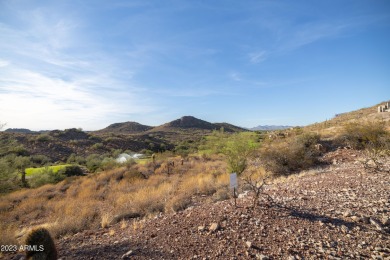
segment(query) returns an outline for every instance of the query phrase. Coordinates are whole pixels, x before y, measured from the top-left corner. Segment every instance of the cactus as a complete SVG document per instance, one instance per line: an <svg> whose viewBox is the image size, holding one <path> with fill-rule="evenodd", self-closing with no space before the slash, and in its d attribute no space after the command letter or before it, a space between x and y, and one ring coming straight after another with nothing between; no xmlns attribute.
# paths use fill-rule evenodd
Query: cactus
<svg viewBox="0 0 390 260"><path fill-rule="evenodd" d="M31 231L28 235L25 241L26 245L34 247L35 246L34 250L26 250L26 260L57 260L57 251L53 240L50 234L47 229L43 228L39 228Z"/></svg>

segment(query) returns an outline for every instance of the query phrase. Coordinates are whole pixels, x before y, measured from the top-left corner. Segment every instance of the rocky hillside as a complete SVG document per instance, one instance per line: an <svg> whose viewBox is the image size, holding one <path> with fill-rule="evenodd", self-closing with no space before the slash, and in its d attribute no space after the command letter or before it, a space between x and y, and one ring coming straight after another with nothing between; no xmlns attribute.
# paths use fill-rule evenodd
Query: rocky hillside
<svg viewBox="0 0 390 260"><path fill-rule="evenodd" d="M3 150L7 153L7 148L11 153L16 146L18 149L17 154L24 155L44 155L48 157L53 161L66 161L68 157L72 154L87 156L91 154L106 154L118 149L139 152L143 150L148 150L156 152L174 149L177 144L190 143L194 145L213 130L223 128L228 132L234 132L247 131L244 129L227 123L217 124L213 124L203 120L190 116L185 116L181 118L157 127L153 127L140 124L136 122L115 123L99 131L87 132L75 128L71 129L40 132L35 132L24 130L19 130L0 132L0 156Z"/></svg>
<svg viewBox="0 0 390 260"><path fill-rule="evenodd" d="M325 132L330 132L333 134L337 133L338 129L344 125L351 122L356 122L368 120L375 120L382 121L386 123L390 130L390 112L386 112L378 113L378 109L377 109L379 105L384 105L386 102L382 102L373 106L356 110L354 111L336 114L332 119L317 123L312 124L305 127L306 129L311 130L325 130Z"/></svg>
<svg viewBox="0 0 390 260"><path fill-rule="evenodd" d="M128 220L104 229L85 231L69 237L62 238L58 242L60 259L390 259L390 221L389 217L390 199L390 179L387 173L367 174L358 162L362 154L352 150L339 149L324 156L323 160L329 162L329 166L285 179L281 179L266 187L267 200L253 210L251 194L244 193L238 197L236 208L232 199L215 203L199 203L184 211L173 214L161 215L147 220Z"/></svg>

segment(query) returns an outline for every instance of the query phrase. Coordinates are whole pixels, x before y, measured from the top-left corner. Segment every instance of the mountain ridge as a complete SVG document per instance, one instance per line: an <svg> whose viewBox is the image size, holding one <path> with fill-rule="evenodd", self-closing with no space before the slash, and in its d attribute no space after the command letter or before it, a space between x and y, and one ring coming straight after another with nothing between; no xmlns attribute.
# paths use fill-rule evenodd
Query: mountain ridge
<svg viewBox="0 0 390 260"><path fill-rule="evenodd" d="M290 128L294 127L293 126L283 125L261 125L251 128L248 129L254 131L259 130L282 130Z"/></svg>

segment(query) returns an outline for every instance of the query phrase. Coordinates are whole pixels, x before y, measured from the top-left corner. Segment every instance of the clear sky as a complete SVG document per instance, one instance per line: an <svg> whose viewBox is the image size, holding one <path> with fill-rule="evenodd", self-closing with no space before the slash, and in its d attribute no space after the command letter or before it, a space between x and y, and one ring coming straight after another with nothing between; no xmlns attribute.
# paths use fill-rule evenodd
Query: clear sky
<svg viewBox="0 0 390 260"><path fill-rule="evenodd" d="M269 1L255 0L166 0L162 1L88 0L0 0L0 122L7 123L6 128L57 129L80 127L86 130L96 130L117 122L133 121L154 126L188 115L212 122L226 122L245 127L261 125L304 125L332 118L335 114L374 105L390 98L390 1L368 0Z"/></svg>

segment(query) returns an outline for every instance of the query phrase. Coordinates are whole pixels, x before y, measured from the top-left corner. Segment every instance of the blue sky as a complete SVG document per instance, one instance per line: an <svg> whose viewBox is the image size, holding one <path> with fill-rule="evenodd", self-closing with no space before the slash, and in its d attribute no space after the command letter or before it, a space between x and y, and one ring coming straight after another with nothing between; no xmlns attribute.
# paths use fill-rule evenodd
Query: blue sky
<svg viewBox="0 0 390 260"><path fill-rule="evenodd" d="M227 122L245 127L261 125L304 125L332 118L335 114L374 105L390 98L390 2L373 0L281 1L217 1L196 0L132 1L65 0L61 1L0 0L0 121L12 128L28 128L34 130L80 127L86 130L97 130L115 122L134 121L149 125L158 125L186 115L191 115L212 122Z"/></svg>

